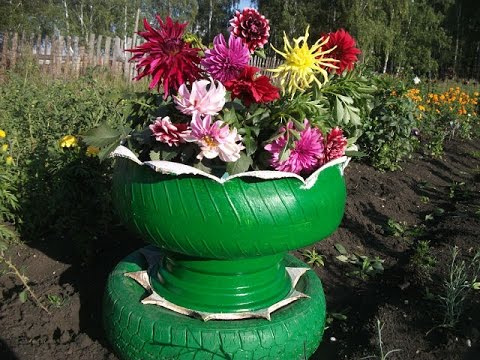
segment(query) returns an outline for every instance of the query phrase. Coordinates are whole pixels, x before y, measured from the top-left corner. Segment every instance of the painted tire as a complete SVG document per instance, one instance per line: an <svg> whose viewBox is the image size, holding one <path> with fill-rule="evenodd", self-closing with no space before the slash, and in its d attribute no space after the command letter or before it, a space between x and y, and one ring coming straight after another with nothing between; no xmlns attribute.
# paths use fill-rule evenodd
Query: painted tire
<svg viewBox="0 0 480 360"><path fill-rule="evenodd" d="M264 180L252 177L233 178L222 184L206 177L190 175L168 175L156 172L146 166L142 166L129 159L119 158L115 162L112 186L112 198L115 208L123 223L148 242L168 251L198 257L217 259L247 258L270 255L289 251L308 246L325 238L334 232L342 220L346 199L345 182L342 173L343 163L328 167L320 171L313 187L303 189L303 182L296 178L285 178Z"/></svg>
<svg viewBox="0 0 480 360"><path fill-rule="evenodd" d="M270 321L263 319L253 319L234 321L212 321L204 322L198 319L187 317L153 305L143 305L139 301L147 295L146 291L132 279L124 276L126 272L145 270L147 265L142 255L137 250L120 262L109 277L104 298L103 320L107 337L120 359L126 360L193 359L197 360L206 359L308 359L318 347L323 334L325 319L325 300L321 282L313 271L309 271L302 277L297 285L297 289L307 294L310 298L301 299L273 313ZM286 265L299 267L306 265L291 255L287 255L285 259Z"/></svg>

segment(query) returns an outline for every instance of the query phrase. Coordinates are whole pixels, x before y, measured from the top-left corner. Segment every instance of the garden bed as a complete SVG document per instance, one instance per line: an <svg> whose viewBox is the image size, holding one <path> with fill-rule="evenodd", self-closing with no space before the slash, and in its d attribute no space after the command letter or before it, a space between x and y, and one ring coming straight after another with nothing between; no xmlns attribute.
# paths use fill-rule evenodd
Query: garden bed
<svg viewBox="0 0 480 360"><path fill-rule="evenodd" d="M478 249L478 235L480 230L480 145L477 141L447 142L443 158L424 157L417 153L413 159L403 164L403 171L381 173L369 166L354 161L346 170L348 194L346 213L340 229L329 238L315 245L316 252L325 256L324 265L313 267L324 283L329 315L333 320L326 332L321 346L311 359L356 359L378 354L377 318L383 324L382 337L384 351L401 349L390 355L388 359L424 359L447 360L480 358L480 298L478 290L465 304L458 324L454 329L441 326L445 312L438 301L451 263L453 247L457 246L460 252L459 259L469 263ZM116 359L104 338L101 321L101 302L106 278L117 262L143 244L128 237L120 226L109 238L98 240L97 252L89 264L77 261L70 243L64 240L44 240L10 247L7 257L30 278L31 287L50 311L50 316L29 299L23 304L19 297L22 288L16 278L3 273L0 277L0 359L6 359ZM337 244L341 244L346 252L345 256L350 259L352 254L367 256L369 260L383 260L384 273L374 274L351 263L338 261L339 252ZM419 241L428 241L426 250L419 251ZM303 250L295 254L304 260L309 260Z"/></svg>

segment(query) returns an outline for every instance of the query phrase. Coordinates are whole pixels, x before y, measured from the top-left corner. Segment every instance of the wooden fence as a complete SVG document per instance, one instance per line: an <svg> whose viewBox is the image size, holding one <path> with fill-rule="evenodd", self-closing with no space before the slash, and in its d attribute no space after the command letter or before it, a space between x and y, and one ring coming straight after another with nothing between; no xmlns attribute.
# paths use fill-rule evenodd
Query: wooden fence
<svg viewBox="0 0 480 360"><path fill-rule="evenodd" d="M124 77L128 82L136 75L135 64L127 61L132 55L124 50L139 45L143 40L135 35L124 40L117 37L113 38L100 35L90 34L87 39L82 39L77 36L58 36L54 37L35 35L29 35L13 33L0 33L0 69L12 69L19 62L21 57L32 57L43 73L52 75L54 77L62 77L66 78L77 77L85 72L88 67L100 66L107 68L114 73ZM265 69L277 67L280 61L276 58L266 58L252 57L250 65L260 68L262 74L271 75Z"/></svg>
<svg viewBox="0 0 480 360"><path fill-rule="evenodd" d="M130 54L125 52L124 50L138 45L141 39L136 37L124 39L99 36L91 33L87 39L81 39L77 36L58 36L54 37L35 35L26 36L25 34L20 35L16 33L0 33L0 69L10 69L14 67L22 56L33 57L38 64L42 72L58 77L77 77L85 72L88 67L103 66L115 73L123 75L127 79L131 79L134 75L134 64L128 62Z"/></svg>

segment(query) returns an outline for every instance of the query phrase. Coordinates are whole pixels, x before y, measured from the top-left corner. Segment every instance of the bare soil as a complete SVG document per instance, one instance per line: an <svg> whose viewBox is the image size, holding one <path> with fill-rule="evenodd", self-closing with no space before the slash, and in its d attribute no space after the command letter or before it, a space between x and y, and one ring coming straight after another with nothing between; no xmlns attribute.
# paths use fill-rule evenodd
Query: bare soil
<svg viewBox="0 0 480 360"><path fill-rule="evenodd" d="M311 359L359 359L366 356L379 355L376 325L377 318L383 324L382 337L384 352L395 349L402 350L389 355L389 360L457 360L480 359L480 295L478 291L466 300L460 320L455 328L438 327L443 322L444 311L435 298L442 293L442 287L450 265L453 245L459 247L461 260L469 261L480 247L478 240L480 232L480 146L475 140L447 143L445 155L439 160L417 154L403 165L403 171L381 173L360 162L352 162L346 170L348 198L345 216L336 234L314 246L318 253L325 255L325 266L313 267L323 281L330 317L336 317L326 331L321 346ZM75 257L71 244L64 241L47 240L11 247L7 256L29 277L31 287L52 314L47 314L30 299L22 303L19 297L22 287L18 279L1 270L0 275L0 360L59 359L116 359L104 337L101 321L101 302L106 278L117 262L143 244L128 235L120 225L109 238L100 240L90 263L83 263ZM385 272L362 279L353 273L358 267L335 259L339 254L335 247L340 242L348 252L384 260ZM418 240L430 240L430 255L436 259L436 266L423 268L412 260ZM398 223L405 222L407 229L425 229L420 233L394 236L387 227L389 218ZM305 261L300 250L294 254ZM331 314L344 314L342 319Z"/></svg>

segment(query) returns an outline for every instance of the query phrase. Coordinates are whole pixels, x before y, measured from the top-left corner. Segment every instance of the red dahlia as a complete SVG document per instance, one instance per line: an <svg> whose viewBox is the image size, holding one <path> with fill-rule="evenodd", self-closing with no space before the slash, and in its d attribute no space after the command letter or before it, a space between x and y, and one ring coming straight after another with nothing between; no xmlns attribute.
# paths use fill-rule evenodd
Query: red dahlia
<svg viewBox="0 0 480 360"><path fill-rule="evenodd" d="M343 135L343 131L339 128L335 127L328 133L326 141L325 152L325 162L344 156L347 145L347 138Z"/></svg>
<svg viewBox="0 0 480 360"><path fill-rule="evenodd" d="M240 98L247 108L252 102L257 103L264 103L272 101L279 98L279 89L271 84L269 78L263 75L256 77L255 75L259 69L255 67L246 66L237 78L224 83L227 90L231 91L232 100L236 98Z"/></svg>
<svg viewBox="0 0 480 360"><path fill-rule="evenodd" d="M346 69L350 71L353 70L354 63L358 61L357 54L358 56L361 52L359 49L355 47L356 45L355 39L346 31L344 29L340 29L335 32L331 32L327 34L322 34L322 37L329 37L329 41L322 47L322 51L325 51L331 49L336 46L336 47L328 56L335 59L341 61L334 64L338 67L338 69L330 68L326 69L331 72L335 70L337 74L341 74Z"/></svg>
<svg viewBox="0 0 480 360"><path fill-rule="evenodd" d="M243 42L247 45L252 54L257 48L262 48L268 41L270 28L268 19L267 19L256 10L251 8L244 8L242 12L237 10L233 19L230 20L231 27L230 29L232 34L236 37L242 38Z"/></svg>
<svg viewBox="0 0 480 360"><path fill-rule="evenodd" d="M185 42L182 38L187 23L173 22L171 18L167 17L165 22L156 14L156 18L160 26L159 28L153 28L145 18L144 23L145 31L138 32L146 41L141 45L133 49L127 49L135 55L129 60L138 62L136 67L139 73L134 80L138 80L146 76L151 75L152 79L149 86L151 89L155 87L159 88L163 83L164 95L165 99L169 94L171 90L175 91L185 82L192 82L198 78L200 70L198 65L200 61L198 53L201 50L197 48L191 48L190 44Z"/></svg>

